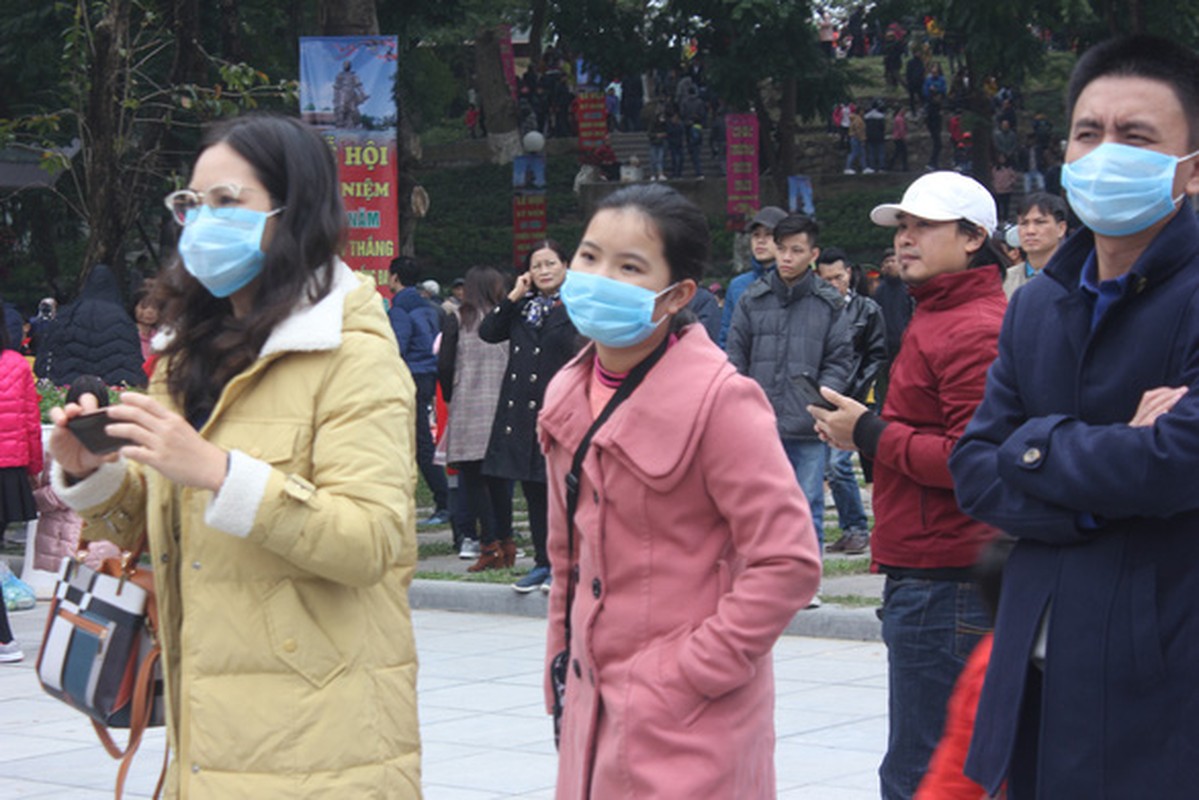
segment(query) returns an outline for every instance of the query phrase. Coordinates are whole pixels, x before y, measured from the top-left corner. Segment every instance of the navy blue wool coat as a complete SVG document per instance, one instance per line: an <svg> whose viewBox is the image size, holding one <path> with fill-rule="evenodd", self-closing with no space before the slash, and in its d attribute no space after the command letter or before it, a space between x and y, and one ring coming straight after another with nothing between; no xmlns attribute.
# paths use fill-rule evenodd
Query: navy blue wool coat
<svg viewBox="0 0 1199 800"><path fill-rule="evenodd" d="M1011 763L1037 629L1048 608L1049 622L1042 697L1037 797L1053 798L1194 798L1199 749L1199 432L1199 222L1186 204L1136 261L1119 296L1092 329L1093 296L1080 289L1080 272L1093 247L1093 235L1084 229L1063 245L1043 273L1012 296L982 403L950 459L959 504L968 513L1019 539L1005 570L992 657L981 698L966 772L992 793L997 790ZM1129 427L1144 391L1161 386L1189 386L1191 391L1151 427Z"/></svg>

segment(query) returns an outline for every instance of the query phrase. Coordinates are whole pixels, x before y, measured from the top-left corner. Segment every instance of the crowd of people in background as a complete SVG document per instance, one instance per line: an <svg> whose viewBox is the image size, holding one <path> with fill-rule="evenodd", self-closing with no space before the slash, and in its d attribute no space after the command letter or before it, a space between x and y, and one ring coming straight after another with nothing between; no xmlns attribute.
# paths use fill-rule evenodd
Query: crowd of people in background
<svg viewBox="0 0 1199 800"><path fill-rule="evenodd" d="M748 268L725 286L709 281L709 224L698 207L659 179L702 170L701 147L723 110L705 90L702 57L680 69L626 77L605 87L608 127L649 137L651 178L601 198L577 242L536 241L516 271L476 264L454 279L445 298L418 258L396 257L385 288L357 279L337 255L344 222L328 147L299 121L263 115L231 120L207 132L189 185L167 198L181 231L180 258L125 305L113 270L95 264L70 304L44 297L29 318L6 303L0 341L0 412L19 422L0 430L0 527L68 509L127 548L145 530L170 613L161 632L169 655L170 747L184 763L201 747L217 775L175 768L171 787L275 793L295 784L297 751L313 797L337 792L347 770L418 780L415 655L406 590L416 564L415 529L449 526L455 551L474 573L515 567L519 552L512 500L520 482L534 557L512 590L549 595L546 708L558 716L559 797L623 797L630 780L651 796L773 797L773 644L797 609L818 607L823 553L868 554L885 581L879 617L888 651L889 735L879 774L883 798L1186 796L1196 724L1187 673L1194 651L1193 474L1197 331L1190 331L1198 223L1185 196L1199 193L1194 144L1199 61L1185 48L1150 37L1115 39L1085 54L1071 77L1066 152L1043 115L1026 121L1019 92L991 80L990 189L973 176L972 134L961 123L967 83L956 45L927 20L925 49L912 52L899 25L870 29L859 5L840 29L826 13L817 30L828 58L883 54L888 84L907 87L907 103L839 104L830 118L846 146L845 174L908 170L908 123L925 125L932 143L925 173L868 217L894 234L877 267L855 263L853 243L830 241L817 218L765 205L743 227ZM58 407L44 457L33 380L66 386L93 374L106 386L145 387L109 411L115 428L134 442L118 456L88 452L65 423L101 405L93 392ZM295 717L290 748L248 756L243 744L280 735L264 721L297 698L345 728L398 692L407 699L372 754ZM520 79L521 124L555 137L571 135L569 59L552 49ZM247 257L205 272L203 254L233 213L257 223ZM246 651L227 661L199 647L184 624L228 603L221 616ZM315 662L276 657L271 630L280 619L322 652ZM0 605L0 663L23 658ZM433 496L430 515L417 521L413 490L418 469ZM838 513L834 540L825 542L826 484ZM234 211L219 215L211 198L234 182ZM1157 751L1145 744L1162 724L1181 740ZM214 690L241 700L237 713L215 713ZM396 633L362 643L363 619ZM1129 118L1158 137L1148 144L1129 135ZM857 476L872 485L873 527Z"/></svg>

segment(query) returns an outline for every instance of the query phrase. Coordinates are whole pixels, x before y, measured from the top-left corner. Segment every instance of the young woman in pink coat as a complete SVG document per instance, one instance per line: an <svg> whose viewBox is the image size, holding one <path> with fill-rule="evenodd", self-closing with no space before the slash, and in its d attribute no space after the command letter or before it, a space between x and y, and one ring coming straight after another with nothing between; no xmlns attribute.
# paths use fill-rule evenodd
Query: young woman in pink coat
<svg viewBox="0 0 1199 800"><path fill-rule="evenodd" d="M819 584L820 566L807 505L780 444L771 407L756 383L739 375L699 326L687 325L679 315L693 296L705 266L709 244L705 218L695 206L664 185L644 184L621 189L599 204L573 260L560 295L577 329L594 341L550 383L539 425L550 490L550 559L553 567L547 665L566 647L567 615L571 627L559 753L557 798L774 798L772 646L796 611L806 606ZM638 385L596 431L582 465L572 536L568 534L566 478L581 440L628 374L648 359L657 359ZM547 704L553 708L553 680L547 680Z"/></svg>

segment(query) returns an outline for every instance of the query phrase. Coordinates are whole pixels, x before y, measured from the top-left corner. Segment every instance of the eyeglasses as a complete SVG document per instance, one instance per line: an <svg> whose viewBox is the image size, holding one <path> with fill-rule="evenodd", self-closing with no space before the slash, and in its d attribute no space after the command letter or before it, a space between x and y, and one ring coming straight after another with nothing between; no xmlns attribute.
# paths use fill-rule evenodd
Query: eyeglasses
<svg viewBox="0 0 1199 800"><path fill-rule="evenodd" d="M233 183L215 185L202 192L189 189L183 189L170 193L164 200L164 204L179 225L185 225L194 220L201 205L208 205L217 218L230 216L232 210L240 206L240 197L242 193L256 191Z"/></svg>

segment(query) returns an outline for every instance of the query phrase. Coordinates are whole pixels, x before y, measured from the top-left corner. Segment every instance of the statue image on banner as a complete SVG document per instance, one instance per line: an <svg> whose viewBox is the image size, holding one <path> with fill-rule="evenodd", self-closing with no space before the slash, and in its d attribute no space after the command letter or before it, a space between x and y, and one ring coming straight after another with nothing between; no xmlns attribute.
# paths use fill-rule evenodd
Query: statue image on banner
<svg viewBox="0 0 1199 800"><path fill-rule="evenodd" d="M362 82L354 71L350 61L345 61L333 84L333 100L335 116L334 127L342 129L361 128L361 114L359 109L369 98L364 89Z"/></svg>

